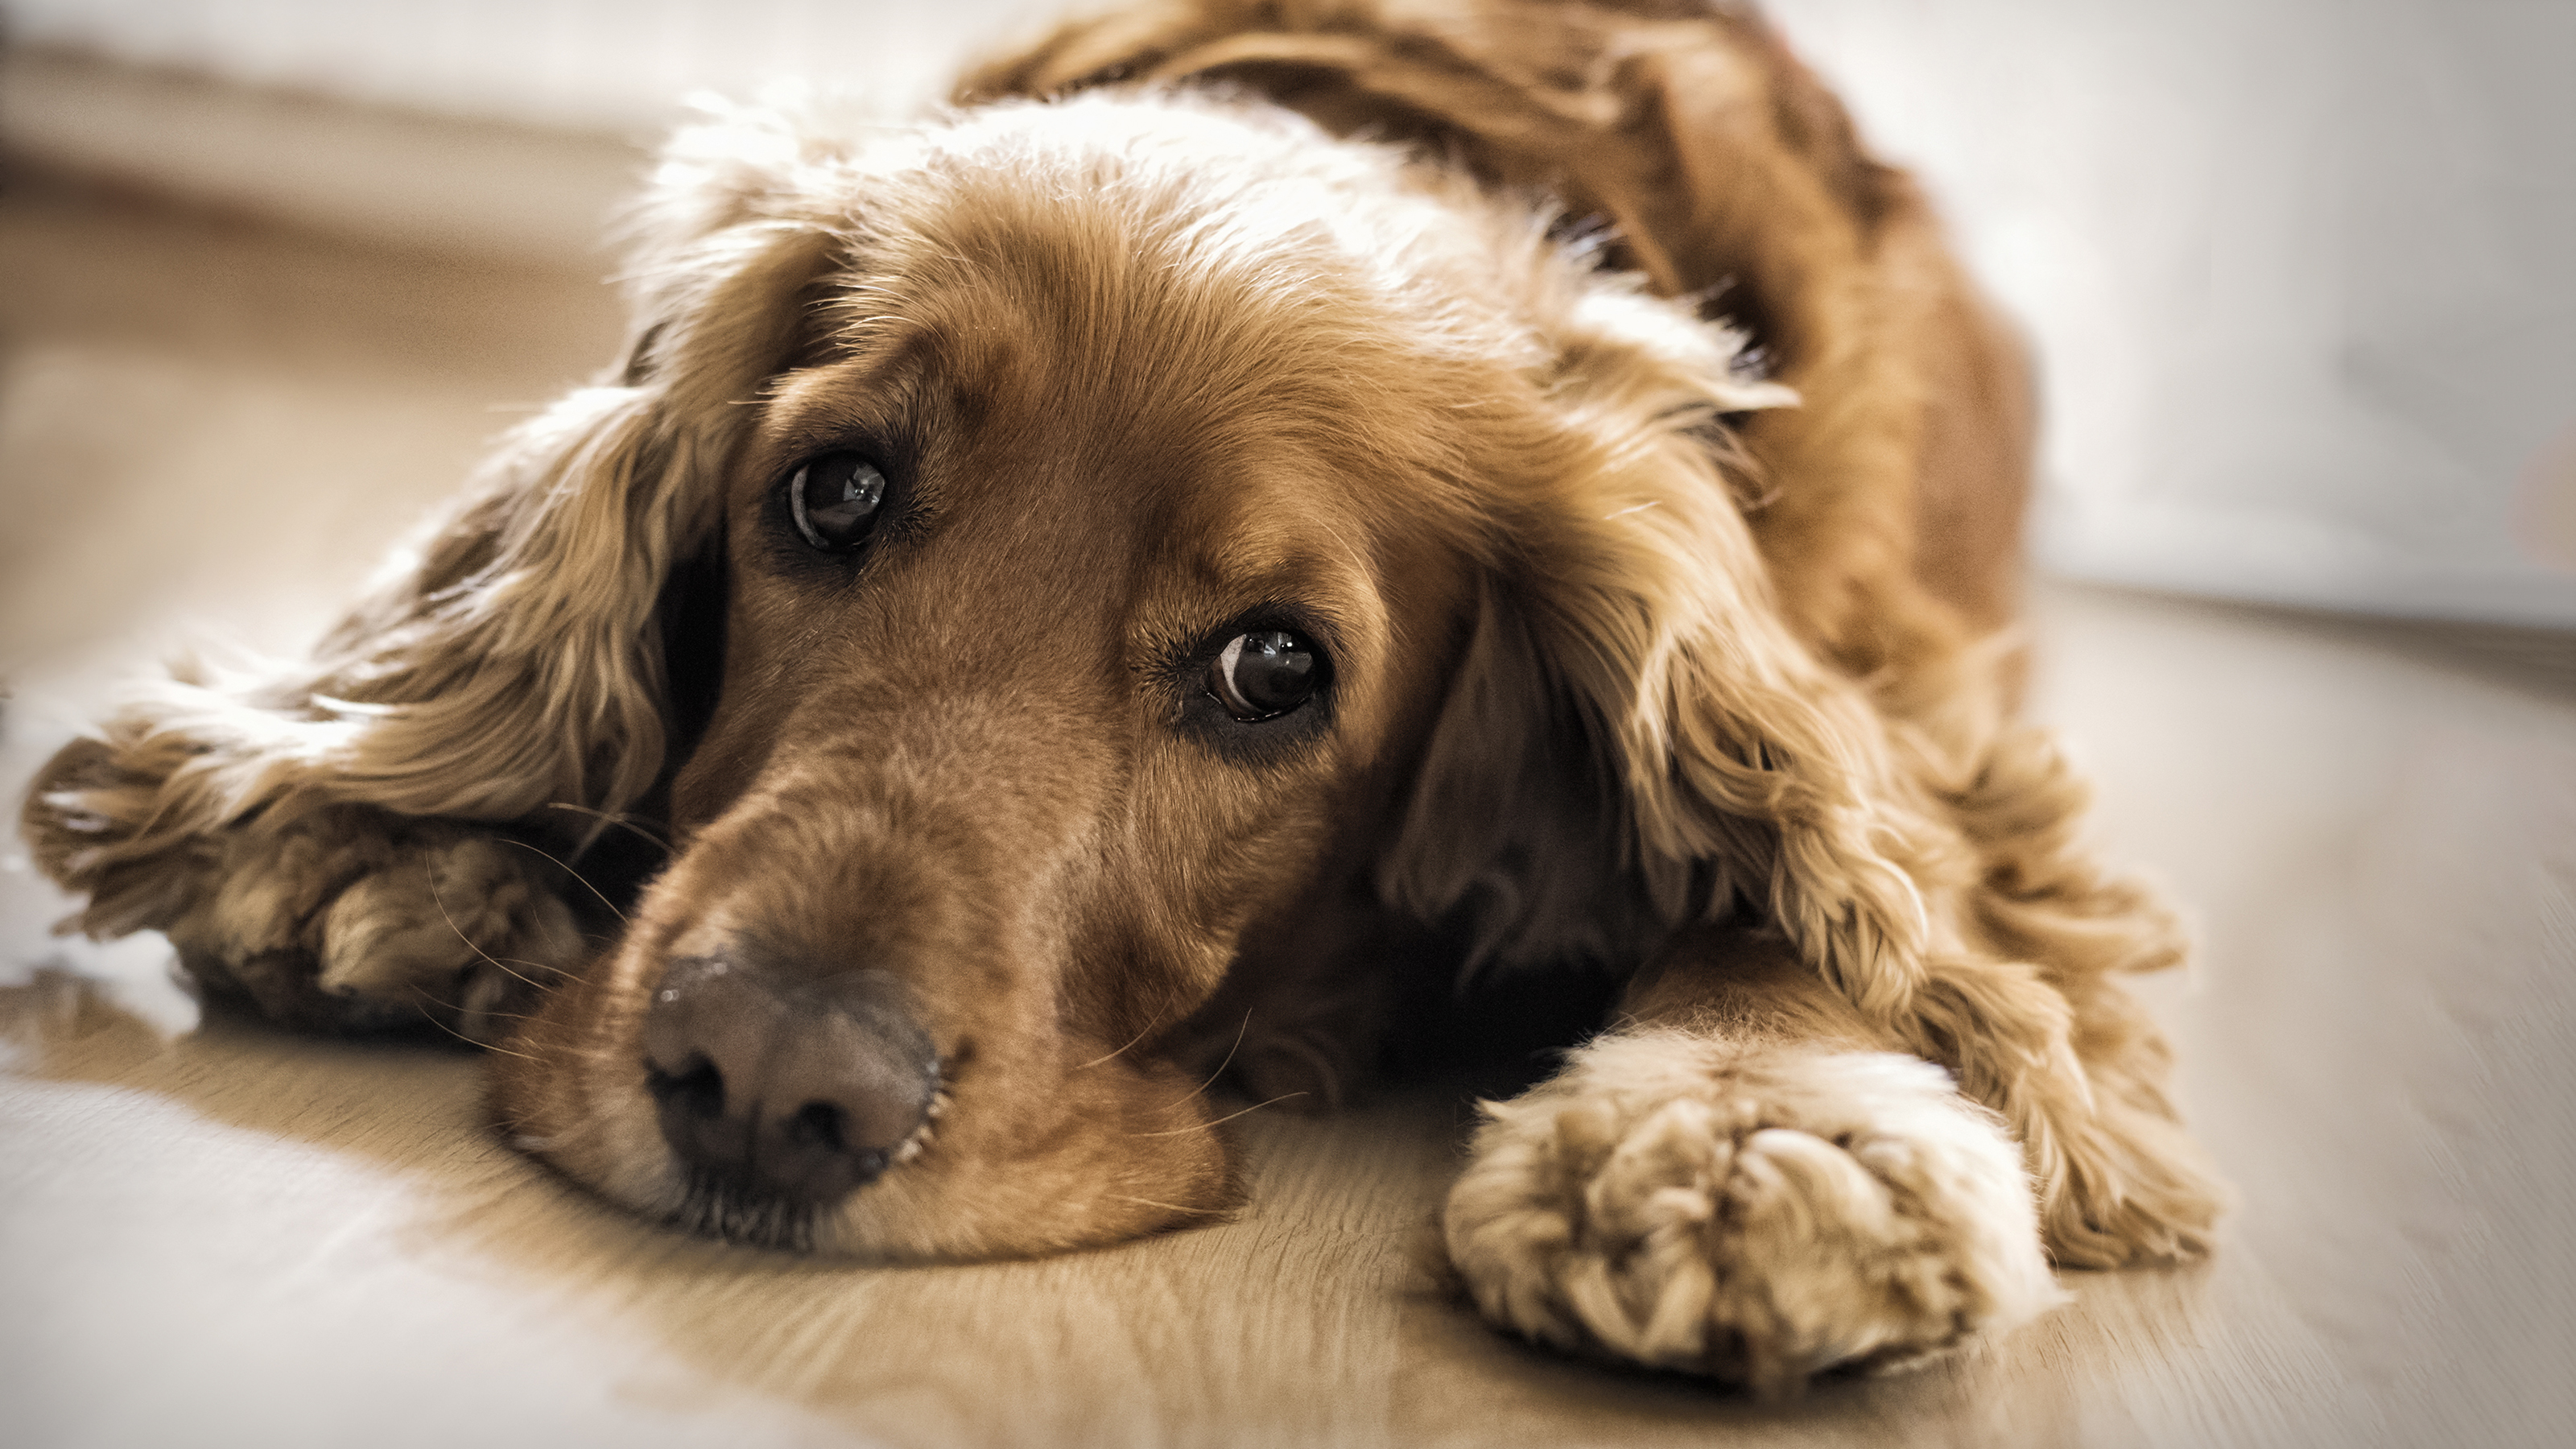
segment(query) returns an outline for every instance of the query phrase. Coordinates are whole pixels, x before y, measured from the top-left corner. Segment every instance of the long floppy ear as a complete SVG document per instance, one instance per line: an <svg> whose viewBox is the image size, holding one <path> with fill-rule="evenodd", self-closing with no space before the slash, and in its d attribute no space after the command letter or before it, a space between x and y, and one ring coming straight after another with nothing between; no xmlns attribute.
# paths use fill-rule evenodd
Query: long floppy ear
<svg viewBox="0 0 2576 1449"><path fill-rule="evenodd" d="M643 797L660 775L675 707L666 690L665 626L676 569L711 538L721 473L750 420L746 402L800 345L803 291L826 269L836 245L790 125L759 115L727 118L681 133L639 211L632 271L633 345L616 377L575 391L508 436L458 504L301 666L243 678L184 664L38 772L23 820L37 860L62 885L91 898L75 925L98 937L165 925L192 906L217 851L212 837L255 820L268 830L329 806L368 806L399 815L514 822L559 802L613 815Z"/></svg>
<svg viewBox="0 0 2576 1449"><path fill-rule="evenodd" d="M1920 980L1933 933L1923 889L1959 871L1921 787L1864 689L1817 658L1785 620L1738 502L1744 458L1713 445L1709 414L1782 400L1684 356L1587 345L1553 478L1520 487L1528 513L1508 521L1509 549L1484 587L1478 623L1424 757L1402 834L1380 865L1381 888L1391 901L1426 918L1471 911L1480 957L1508 963L1594 956L1631 960L1678 925L1747 909L1783 930L1812 964L1866 1007L1896 1010Z"/></svg>

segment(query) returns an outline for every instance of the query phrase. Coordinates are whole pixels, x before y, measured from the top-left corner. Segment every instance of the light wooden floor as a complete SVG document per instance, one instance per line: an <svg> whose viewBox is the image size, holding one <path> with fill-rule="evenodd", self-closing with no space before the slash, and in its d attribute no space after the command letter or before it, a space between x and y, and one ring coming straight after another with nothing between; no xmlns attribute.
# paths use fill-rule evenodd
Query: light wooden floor
<svg viewBox="0 0 2576 1449"><path fill-rule="evenodd" d="M1900 1380L1832 1383L1785 1407L1568 1362L1495 1337L1442 1296L1417 1263L1463 1113L1431 1092L1326 1122L1258 1114L1242 1124L1255 1205L1232 1224L1055 1261L886 1271L712 1247L627 1222L503 1149L483 1127L472 1055L303 1040L232 1019L200 1022L155 937L97 950L44 937L62 904L13 856L0 890L0 1443L15 1445L1313 1444L2510 1445L2570 1442L2576 1222L2576 647L2245 612L2054 585L2038 591L2042 711L2070 729L2103 782L2103 835L2122 857L2155 863L2199 909L2208 949L2201 975L2148 988L2181 1042L2189 1107L2245 1199L2214 1262L2191 1271L2070 1277L2076 1302L1992 1349ZM34 189L0 205L0 660L13 676L0 771L11 792L121 667L202 626L292 648L509 416L608 357L615 318L582 278L341 247Z"/></svg>

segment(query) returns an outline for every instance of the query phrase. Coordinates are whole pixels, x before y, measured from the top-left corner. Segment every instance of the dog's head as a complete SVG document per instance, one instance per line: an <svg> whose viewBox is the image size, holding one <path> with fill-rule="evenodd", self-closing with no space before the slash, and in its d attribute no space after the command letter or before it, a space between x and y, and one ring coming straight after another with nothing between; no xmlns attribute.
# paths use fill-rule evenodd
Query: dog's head
<svg viewBox="0 0 2576 1449"><path fill-rule="evenodd" d="M1790 636L1744 522L1724 417L1789 399L1739 374L1734 338L1550 237L1543 219L1436 164L1334 139L1284 112L1187 97L1099 95L997 106L855 144L766 113L724 116L678 142L647 204L630 362L523 430L409 582L343 632L334 688L365 706L347 771L371 803L416 813L525 820L562 801L609 813L666 800L675 851L607 955L547 1001L500 1061L500 1103L523 1143L621 1203L741 1236L906 1255L1021 1253L1118 1238L1222 1208L1233 1189L1203 1091L1159 1050L1254 944L1296 943L1348 901L1471 924L1486 957L1628 954L1682 922L1752 908L1858 993L1897 988L1926 944L1897 775L1865 699Z"/></svg>

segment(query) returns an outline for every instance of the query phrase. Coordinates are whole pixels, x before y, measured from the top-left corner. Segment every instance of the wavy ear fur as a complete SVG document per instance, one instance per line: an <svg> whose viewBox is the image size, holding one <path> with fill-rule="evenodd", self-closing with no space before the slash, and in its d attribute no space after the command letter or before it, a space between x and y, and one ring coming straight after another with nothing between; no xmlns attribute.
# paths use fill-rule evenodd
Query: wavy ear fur
<svg viewBox="0 0 2576 1449"><path fill-rule="evenodd" d="M1894 757L1881 717L1863 688L1819 661L1784 622L1726 468L1744 459L1712 443L1711 411L1779 401L1709 369L1707 359L1617 344L1596 332L1550 393L1564 404L1572 439L1561 474L1505 532L1513 543L1484 590L1477 627L1427 750L1402 838L1380 869L1389 898L1426 917L1473 906L1481 956L1509 963L1593 956L1632 960L1681 923L1746 907L1782 928L1826 975L1864 1004L1890 1010L1919 980L1932 931L1918 878L1941 872L1913 782Z"/></svg>
<svg viewBox="0 0 2576 1449"><path fill-rule="evenodd" d="M833 161L772 117L722 116L675 141L638 213L631 280L635 342L618 378L573 392L506 437L465 498L301 666L249 678L185 663L40 771L26 807L25 830L44 869L90 901L76 925L97 937L168 924L191 906L220 830L281 827L326 806L367 806L398 814L510 823L562 802L613 815L645 796L661 773L675 704L667 698L664 638L674 572L714 527L717 481L749 421L744 402L797 351L805 330L800 297L843 244L823 217L795 213L816 195L811 169Z"/></svg>

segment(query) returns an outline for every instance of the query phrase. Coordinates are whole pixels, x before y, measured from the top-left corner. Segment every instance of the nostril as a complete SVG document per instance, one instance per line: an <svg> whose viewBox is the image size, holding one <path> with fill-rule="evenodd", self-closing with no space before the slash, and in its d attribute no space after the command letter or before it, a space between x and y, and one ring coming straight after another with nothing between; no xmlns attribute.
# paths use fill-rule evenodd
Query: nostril
<svg viewBox="0 0 2576 1449"><path fill-rule="evenodd" d="M785 1131L789 1140L800 1146L818 1147L835 1152L847 1151L848 1118L843 1109L828 1102L810 1101L788 1119Z"/></svg>
<svg viewBox="0 0 2576 1449"><path fill-rule="evenodd" d="M645 1087L657 1103L667 1110L677 1110L695 1118L712 1119L722 1115L726 1093L722 1073L704 1055L695 1055L675 1074L647 1061Z"/></svg>
<svg viewBox="0 0 2576 1449"><path fill-rule="evenodd" d="M847 1107L833 1102L813 1100L779 1120L777 1131L787 1150L768 1165L781 1183L801 1184L804 1191L827 1197L882 1176L892 1160L893 1150L861 1140L864 1128Z"/></svg>

